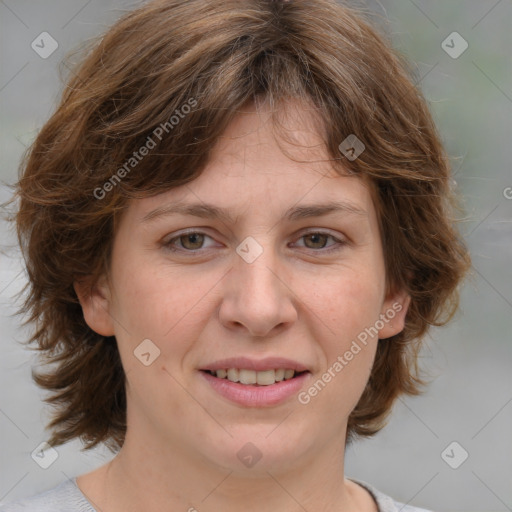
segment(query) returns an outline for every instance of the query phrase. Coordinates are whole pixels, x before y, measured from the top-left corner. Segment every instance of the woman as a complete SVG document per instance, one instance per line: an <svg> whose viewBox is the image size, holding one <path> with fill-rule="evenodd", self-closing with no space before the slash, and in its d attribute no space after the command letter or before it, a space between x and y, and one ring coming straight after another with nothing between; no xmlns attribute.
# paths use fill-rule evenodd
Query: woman
<svg viewBox="0 0 512 512"><path fill-rule="evenodd" d="M2 510L160 511L165 510L410 511L368 484L344 478L344 449L354 437L374 435L383 425L397 396L418 393L422 384L415 360L428 326L446 323L457 307L457 289L470 260L452 224L450 180L446 157L425 102L390 45L354 10L327 0L256 1L222 0L154 0L119 20L73 73L58 109L42 129L26 158L16 194L20 201L16 222L30 277L25 310L37 327L31 339L54 366L34 376L37 383L53 393L47 400L57 406L49 442L53 447L79 437L89 449L103 442L117 455L106 465Z"/></svg>

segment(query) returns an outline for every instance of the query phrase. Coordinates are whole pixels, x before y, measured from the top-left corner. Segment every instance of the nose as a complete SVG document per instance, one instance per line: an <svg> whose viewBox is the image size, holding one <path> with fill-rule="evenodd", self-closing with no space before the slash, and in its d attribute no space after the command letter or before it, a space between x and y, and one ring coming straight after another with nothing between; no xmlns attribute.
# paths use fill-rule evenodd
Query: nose
<svg viewBox="0 0 512 512"><path fill-rule="evenodd" d="M222 324L229 329L243 331L253 337L271 337L294 323L297 318L296 296L291 288L284 262L279 262L273 251L266 246L256 260L249 263L241 257L235 254L233 266L225 277L223 298L219 311L219 317Z"/></svg>

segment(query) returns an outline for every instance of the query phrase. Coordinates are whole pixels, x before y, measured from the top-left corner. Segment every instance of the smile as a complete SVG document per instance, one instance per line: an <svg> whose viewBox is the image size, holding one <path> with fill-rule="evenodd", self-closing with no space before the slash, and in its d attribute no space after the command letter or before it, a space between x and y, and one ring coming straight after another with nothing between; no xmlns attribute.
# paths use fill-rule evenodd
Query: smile
<svg viewBox="0 0 512 512"><path fill-rule="evenodd" d="M290 369L282 369L258 371L233 368L216 370L203 370L198 372L206 381L214 392L230 402L246 407L267 407L279 405L299 393L304 386L306 381L312 374L308 371L297 372Z"/></svg>
<svg viewBox="0 0 512 512"><path fill-rule="evenodd" d="M251 385L268 386L284 380L288 380L293 378L297 372L292 369L287 369L281 368L262 371L257 371L248 369L228 368L230 369L209 370L209 373L214 376L221 379L226 379L232 382L238 382L245 385Z"/></svg>

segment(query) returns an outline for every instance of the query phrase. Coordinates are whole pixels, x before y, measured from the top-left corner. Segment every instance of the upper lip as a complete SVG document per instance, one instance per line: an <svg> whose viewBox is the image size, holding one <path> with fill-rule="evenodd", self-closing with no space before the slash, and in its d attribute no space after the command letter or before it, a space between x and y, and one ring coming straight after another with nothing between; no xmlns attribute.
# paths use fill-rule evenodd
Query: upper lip
<svg viewBox="0 0 512 512"><path fill-rule="evenodd" d="M308 368L304 365L296 361L280 357L269 357L258 360L245 357L234 357L215 361L201 368L203 370L217 370L233 368L240 369L245 369L257 371L263 371L275 369L291 369L299 372L308 371Z"/></svg>

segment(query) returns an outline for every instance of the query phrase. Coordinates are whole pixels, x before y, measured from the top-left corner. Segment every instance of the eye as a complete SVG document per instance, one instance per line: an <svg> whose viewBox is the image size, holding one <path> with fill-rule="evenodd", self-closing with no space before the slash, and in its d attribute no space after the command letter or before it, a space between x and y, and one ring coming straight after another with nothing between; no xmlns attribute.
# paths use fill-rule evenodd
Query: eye
<svg viewBox="0 0 512 512"><path fill-rule="evenodd" d="M186 233L183 233L164 242L164 245L170 250L174 252L182 251L189 252L195 252L199 249L204 248L203 245L205 238L211 238L211 237L201 232L195 231L191 231ZM176 247L176 242L178 242L180 247Z"/></svg>
<svg viewBox="0 0 512 512"><path fill-rule="evenodd" d="M330 238L336 242L328 247L335 247L322 252L330 252L338 250L348 243L344 240L340 240L329 233L325 232L310 232L302 235L299 240L309 241L304 244L306 248L314 250L318 250L325 249L327 241Z"/></svg>
<svg viewBox="0 0 512 512"><path fill-rule="evenodd" d="M173 237L163 242L163 245L169 250L173 252L182 252L195 253L200 251L200 249L206 249L214 246L205 247L204 243L206 239L214 240L208 235L199 231L189 231ZM304 233L299 239L307 241L303 247L318 252L333 252L341 249L347 242L339 239L327 232L315 232ZM331 245L327 246L328 239L335 241ZM328 249L325 247L333 247Z"/></svg>

